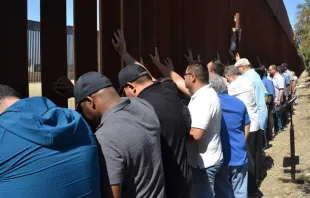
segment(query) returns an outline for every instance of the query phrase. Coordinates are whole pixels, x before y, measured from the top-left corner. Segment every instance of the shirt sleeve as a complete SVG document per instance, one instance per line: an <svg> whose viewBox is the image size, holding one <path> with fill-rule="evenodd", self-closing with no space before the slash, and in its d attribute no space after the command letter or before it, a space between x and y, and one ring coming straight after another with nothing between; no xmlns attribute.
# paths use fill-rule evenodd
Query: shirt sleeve
<svg viewBox="0 0 310 198"><path fill-rule="evenodd" d="M194 102L194 103L190 109L191 117L192 119L191 128L196 128L206 130L209 124L212 117L212 114L214 110L214 106L216 105L212 105L212 98L197 97Z"/></svg>
<svg viewBox="0 0 310 198"><path fill-rule="evenodd" d="M244 124L246 125L250 125L251 123L251 121L247 110L245 107L244 120Z"/></svg>
<svg viewBox="0 0 310 198"><path fill-rule="evenodd" d="M292 72L290 72L289 75L290 81L294 81L294 76Z"/></svg>
<svg viewBox="0 0 310 198"><path fill-rule="evenodd" d="M105 159L110 185L121 184L122 184L123 180L125 167L124 166L124 160L121 155L120 149L117 143L116 144L117 140L111 136L104 134L96 134L96 136L101 147L102 152Z"/></svg>
<svg viewBox="0 0 310 198"><path fill-rule="evenodd" d="M284 89L285 87L285 81L283 77L281 76L280 76L277 78L278 82L278 89Z"/></svg>

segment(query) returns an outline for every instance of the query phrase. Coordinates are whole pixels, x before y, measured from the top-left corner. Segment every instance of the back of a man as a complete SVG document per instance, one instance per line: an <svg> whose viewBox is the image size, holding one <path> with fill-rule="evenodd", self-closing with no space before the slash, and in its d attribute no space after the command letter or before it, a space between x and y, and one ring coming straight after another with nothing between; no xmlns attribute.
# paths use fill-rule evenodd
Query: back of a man
<svg viewBox="0 0 310 198"><path fill-rule="evenodd" d="M137 97L144 99L152 105L159 119L161 126L161 133L163 137L161 141L162 156L164 169L167 197L183 197L190 192L190 170L187 161L186 144L191 126L191 120L189 111L187 107L183 105L182 101L178 95L178 91L172 83L168 82L156 83L144 89Z"/></svg>
<svg viewBox="0 0 310 198"><path fill-rule="evenodd" d="M167 197L177 197L179 198L188 196L190 192L190 172L187 160L186 144L191 126L191 117L188 108L183 104L182 99L176 86L173 81L157 82L153 82L151 77L147 71L140 65L133 64L125 66L119 73L119 80L121 88L129 96L137 97L145 100L151 104L157 114L161 127L161 150L165 179L165 188Z"/></svg>
<svg viewBox="0 0 310 198"><path fill-rule="evenodd" d="M101 197L100 192L100 176L98 157L98 150L95 138L87 124L77 112L67 109L59 108L46 98L37 97L19 100L13 104L0 115L0 162L1 166L0 171L0 197L17 197L30 198L39 197L50 198L61 197L65 198L74 197L86 197L97 198Z"/></svg>
<svg viewBox="0 0 310 198"><path fill-rule="evenodd" d="M228 91L229 95L234 96L241 100L246 106L251 120L251 125L250 132L256 132L260 129L258 116L257 107L255 100L255 95L253 86L251 81L242 76L238 76L235 81L231 82L228 86Z"/></svg>
<svg viewBox="0 0 310 198"><path fill-rule="evenodd" d="M262 130L265 130L267 122L267 115L268 117L267 107L265 101L265 96L267 92L265 87L262 81L259 76L255 71L254 69L251 69L242 75L250 81L252 81L254 88L255 96L255 100L257 105L258 113L259 117L260 127Z"/></svg>
<svg viewBox="0 0 310 198"><path fill-rule="evenodd" d="M224 163L222 168L219 172L217 176L216 184L218 191L216 191L216 195L220 197L232 197L232 191L236 197L247 197L248 181L248 167L247 165L248 161L247 154L245 133L249 133L250 125L250 119L246 108L243 102L236 98L225 93L221 93L219 96L221 102L222 112L223 113L221 129L221 138L223 150L224 159ZM232 186L232 189L229 188L229 184L225 183L225 178L229 178L229 182Z"/></svg>
<svg viewBox="0 0 310 198"><path fill-rule="evenodd" d="M124 98L120 103L106 112L102 118L102 122L97 131L96 136L101 145L101 148L106 162L110 183L113 189L114 184L121 184L122 188L122 197L135 198L150 198L165 197L164 178L161 156L160 143L160 124L154 111L150 104L143 100L136 98Z"/></svg>

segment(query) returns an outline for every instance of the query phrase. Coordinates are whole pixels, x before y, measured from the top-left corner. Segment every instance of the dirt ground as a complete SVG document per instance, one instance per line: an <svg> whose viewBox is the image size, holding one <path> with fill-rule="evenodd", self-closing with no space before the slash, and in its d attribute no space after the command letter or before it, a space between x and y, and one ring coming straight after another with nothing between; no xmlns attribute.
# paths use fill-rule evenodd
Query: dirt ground
<svg viewBox="0 0 310 198"><path fill-rule="evenodd" d="M272 164L271 168L267 172L267 176L261 185L260 189L263 194L263 197L270 198L299 198L310 197L310 135L308 125L310 122L310 87L297 89L296 94L298 98L297 101L298 105L294 106L295 114L293 117L293 122L295 129L296 156L299 156L300 160L300 164L296 168L299 173L296 174L296 178L298 182L291 182L290 177L290 172L284 174L284 171L290 171L290 167L283 167L283 158L290 155L290 126L284 129L286 130L275 137L274 141L270 142L271 146L266 152L268 161ZM300 78L298 85L310 85L310 83L305 81L310 79L308 78Z"/></svg>

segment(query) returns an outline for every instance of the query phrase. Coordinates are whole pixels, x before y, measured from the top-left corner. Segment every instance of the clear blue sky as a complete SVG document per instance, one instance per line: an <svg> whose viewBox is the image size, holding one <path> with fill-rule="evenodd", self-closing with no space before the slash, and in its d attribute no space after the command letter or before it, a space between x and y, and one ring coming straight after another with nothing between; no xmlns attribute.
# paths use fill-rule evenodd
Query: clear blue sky
<svg viewBox="0 0 310 198"><path fill-rule="evenodd" d="M40 19L40 0L28 0L28 19L31 20L39 21ZM295 24L296 20L296 8L298 4L305 2L305 0L283 0L286 6L288 13L292 26ZM73 23L73 0L67 0L67 25L72 25Z"/></svg>
<svg viewBox="0 0 310 198"><path fill-rule="evenodd" d="M296 8L298 4L301 4L305 2L305 0L283 0L285 4L290 20L291 23L293 28L294 28L294 24L296 23L296 16L297 8Z"/></svg>

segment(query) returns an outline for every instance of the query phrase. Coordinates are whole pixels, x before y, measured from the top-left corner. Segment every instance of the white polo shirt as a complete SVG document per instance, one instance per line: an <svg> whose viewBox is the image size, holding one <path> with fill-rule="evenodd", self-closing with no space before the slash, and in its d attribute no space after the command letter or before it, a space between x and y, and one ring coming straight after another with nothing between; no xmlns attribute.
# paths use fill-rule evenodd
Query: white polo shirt
<svg viewBox="0 0 310 198"><path fill-rule="evenodd" d="M255 101L255 94L253 85L251 81L250 81L246 78L242 76L238 76L235 81L231 82L228 86L228 91L229 95L233 96L239 99L246 105L247 109L251 122L250 128L250 132L255 132L259 130L260 129L258 112L257 109L257 105Z"/></svg>
<svg viewBox="0 0 310 198"><path fill-rule="evenodd" d="M278 73L272 78L269 76L273 82L273 83L275 90L275 95L274 100L275 102L278 101L280 89L283 89L284 91L285 87L285 81L281 74ZM280 101L284 100L283 99L282 97Z"/></svg>
<svg viewBox="0 0 310 198"><path fill-rule="evenodd" d="M196 128L203 129L204 133L202 139L197 142L192 142L187 144L188 159L189 165L195 168L206 168L210 167L214 165L223 159L222 149L220 135L222 114L221 109L220 101L217 94L214 90L210 85L206 85L199 89L192 97L188 107L190 111L192 120L191 128Z"/></svg>

